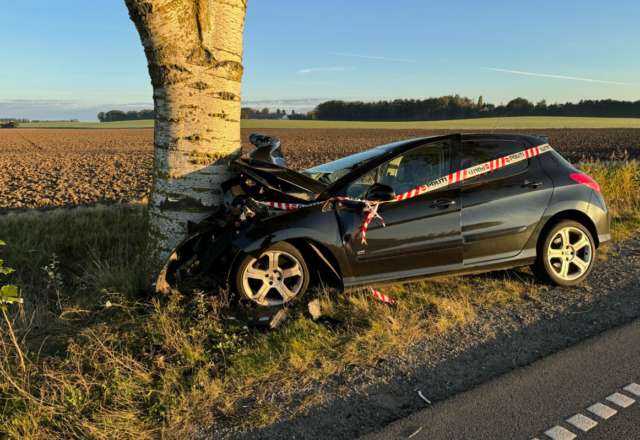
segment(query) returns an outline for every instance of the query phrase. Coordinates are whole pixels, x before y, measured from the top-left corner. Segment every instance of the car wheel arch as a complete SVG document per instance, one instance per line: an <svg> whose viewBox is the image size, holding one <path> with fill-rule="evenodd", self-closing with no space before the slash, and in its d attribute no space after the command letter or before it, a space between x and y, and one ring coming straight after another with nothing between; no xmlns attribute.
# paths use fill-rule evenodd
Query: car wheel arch
<svg viewBox="0 0 640 440"><path fill-rule="evenodd" d="M328 247L314 240L307 238L293 238L284 240L297 248L302 254L306 261L310 262L309 266L317 270L310 270L312 278L311 281L315 284L322 284L342 290L344 289L342 270L338 261Z"/></svg>
<svg viewBox="0 0 640 440"><path fill-rule="evenodd" d="M538 247L542 241L543 242L549 232L555 225L564 220L570 220L578 222L587 228L594 241L596 250L599 246L599 243L597 229L592 219L586 214L578 210L565 210L555 214L547 220L538 237Z"/></svg>
<svg viewBox="0 0 640 440"><path fill-rule="evenodd" d="M269 241L267 245L260 247L260 253L264 252L267 248L280 242L285 242L290 244L298 249L308 263L308 266L316 268L315 272L310 270L311 280L315 284L321 283L338 289L342 291L344 290L342 271L339 263L331 251L326 246L311 239L305 238L291 238L287 239ZM227 277L228 282L234 274L239 261L242 261L243 257L250 254L257 254L257 251L248 252L240 248L233 257ZM320 272L322 276L317 273Z"/></svg>

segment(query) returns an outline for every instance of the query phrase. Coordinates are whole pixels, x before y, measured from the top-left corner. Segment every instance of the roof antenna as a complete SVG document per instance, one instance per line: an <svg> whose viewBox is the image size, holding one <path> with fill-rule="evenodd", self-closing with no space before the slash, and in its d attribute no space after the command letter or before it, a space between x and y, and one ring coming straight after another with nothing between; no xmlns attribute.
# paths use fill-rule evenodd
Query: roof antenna
<svg viewBox="0 0 640 440"><path fill-rule="evenodd" d="M491 134L493 134L495 130L495 129L500 121L500 120L503 115L500 115L499 119L498 120L494 126L491 132Z"/></svg>

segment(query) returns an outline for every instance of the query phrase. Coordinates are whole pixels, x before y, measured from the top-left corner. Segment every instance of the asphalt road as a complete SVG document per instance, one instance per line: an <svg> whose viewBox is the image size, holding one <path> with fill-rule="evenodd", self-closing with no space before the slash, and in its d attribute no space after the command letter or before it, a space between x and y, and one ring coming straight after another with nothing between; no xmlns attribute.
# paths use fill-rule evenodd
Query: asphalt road
<svg viewBox="0 0 640 440"><path fill-rule="evenodd" d="M428 439L432 440L517 439L561 440L575 438L581 440L619 439L624 440L640 439L640 397L623 389L633 383L640 384L640 319L592 338L479 386L472 390L431 406L425 403L426 408L362 438L366 440L384 440L409 438L413 440ZM578 413L598 424L585 432L565 421ZM605 419L586 410L598 403L614 410L615 414ZM624 408L606 399L616 393L636 401ZM585 424L593 424L582 417L574 419ZM555 427L556 434L548 436L544 433ZM428 397L428 389L423 393ZM635 391L640 393L640 386Z"/></svg>

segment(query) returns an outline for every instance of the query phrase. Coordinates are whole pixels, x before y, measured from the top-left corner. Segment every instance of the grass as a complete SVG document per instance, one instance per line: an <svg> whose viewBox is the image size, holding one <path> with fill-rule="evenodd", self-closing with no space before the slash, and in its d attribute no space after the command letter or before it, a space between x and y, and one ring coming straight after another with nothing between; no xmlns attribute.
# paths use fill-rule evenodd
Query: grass
<svg viewBox="0 0 640 440"><path fill-rule="evenodd" d="M395 308L379 302L363 291L341 294L327 290L312 292L289 311L289 320L277 331L264 333L243 328L256 309L233 302L226 291L215 287L205 291L190 289L160 297L150 293L145 254L147 215L143 204L0 216L0 230L7 245L0 257L17 270L10 281L19 286L26 303L10 315L28 365L23 371L4 324L0 324L0 396L4 410L0 412L0 436L11 438L144 439L189 437L196 429L224 422L245 430L268 425L278 418L301 414L323 399L318 395L301 391L304 385L358 367L367 367L400 354L411 342L470 322L480 305L502 306L536 298L542 287L524 270L438 280L384 288L382 292L398 300ZM613 216L614 237L621 240L640 228L640 168L636 162L591 162L580 165L600 182ZM334 327L313 321L305 314L306 301L317 297L325 314L344 322ZM237 316L237 321L224 321L226 315Z"/></svg>
<svg viewBox="0 0 640 440"><path fill-rule="evenodd" d="M637 233L640 228L640 164L635 160L623 160L619 161L591 161L579 163L578 167L595 180L599 184L603 196L606 201L611 218L612 238L617 241L626 239Z"/></svg>
<svg viewBox="0 0 640 440"><path fill-rule="evenodd" d="M492 130L499 118L485 118L479 119L410 122L368 122L346 121L279 121L245 120L241 121L242 128L251 129L261 129L274 128L281 129L292 128L297 129L306 128L329 129L431 129L460 130ZM640 128L640 118L599 118L577 117L506 117L501 119L497 127L498 130L511 129L525 130L523 129L600 128ZM101 128L153 128L153 121L125 121L110 123L32 123L20 124L21 128L82 128L86 129Z"/></svg>

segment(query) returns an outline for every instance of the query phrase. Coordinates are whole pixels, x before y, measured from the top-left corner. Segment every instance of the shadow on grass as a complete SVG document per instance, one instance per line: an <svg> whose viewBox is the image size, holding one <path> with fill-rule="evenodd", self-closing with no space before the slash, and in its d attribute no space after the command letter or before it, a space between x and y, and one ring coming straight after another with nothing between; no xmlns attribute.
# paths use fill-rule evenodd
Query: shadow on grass
<svg viewBox="0 0 640 440"><path fill-rule="evenodd" d="M14 317L30 361L27 371L22 371L10 346L0 344L0 393L15 404L0 416L0 432L16 438L118 437L123 438L178 438L193 435L202 425L231 426L241 431L264 428L279 418L306 411L318 401L316 397L299 393L309 384L330 381L355 369L373 367L401 355L407 347L429 335L440 335L449 329L469 324L483 306L503 306L537 299L544 287L524 269L386 287L381 291L397 300L395 308L378 302L363 290L342 295L323 289L290 307L288 320L277 332L263 333L244 328L255 309L231 302L229 293L215 285L195 287L158 298L149 292L150 277L146 262L147 214L144 206L118 206L1 216L0 223L1 238L8 243L1 256L16 271L11 281L20 287L26 304ZM336 328L309 319L305 305L315 294L325 315L344 321ZM237 318L231 322L224 318L229 314Z"/></svg>
<svg viewBox="0 0 640 440"><path fill-rule="evenodd" d="M289 418L286 413L273 425L246 434L234 433L229 438L256 439L282 436L333 440L357 438L426 407L416 390L422 390L433 403L442 401L610 329L637 319L640 315L640 297L637 293L640 288L635 264L630 261L623 269L617 262L616 270L629 272L623 282L611 288L600 288L601 292L593 298L589 292L594 288L556 288L540 294L535 302L499 310L492 309L481 312L483 318L459 331L444 333L409 349L400 363L391 358L360 374L348 372L314 388L311 393L322 398L323 404L307 412L306 417ZM517 420L511 427L521 435L512 432L514 438L539 429L533 418ZM509 280L511 271L487 274L494 280ZM598 271L609 272L613 267L599 267ZM216 435L211 431L204 439L213 439ZM606 273L601 273L598 282L607 277Z"/></svg>

